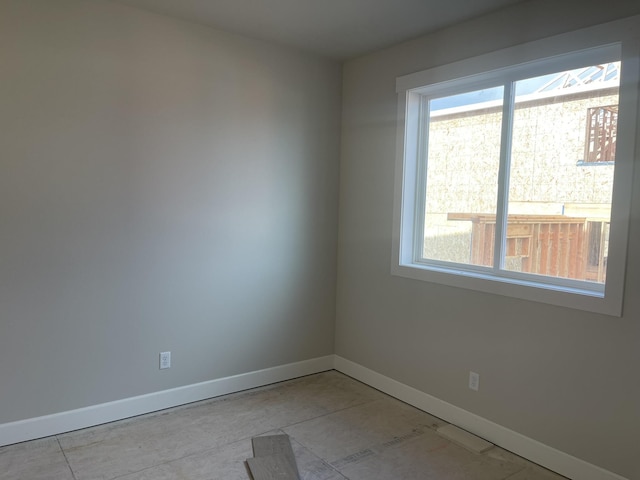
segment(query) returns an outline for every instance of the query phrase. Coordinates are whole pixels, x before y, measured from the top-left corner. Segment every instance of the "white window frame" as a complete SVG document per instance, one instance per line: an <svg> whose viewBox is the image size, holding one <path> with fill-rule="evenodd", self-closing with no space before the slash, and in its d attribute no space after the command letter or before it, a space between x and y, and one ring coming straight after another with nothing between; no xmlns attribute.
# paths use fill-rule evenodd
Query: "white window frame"
<svg viewBox="0 0 640 480"><path fill-rule="evenodd" d="M615 316L622 316L624 283L633 181L633 166L637 159L638 120L640 79L640 15L521 45L397 78L396 89L398 96L398 123L393 224L391 273L398 276L502 295ZM620 53L622 65L619 94L618 128L606 282L604 286L588 282L508 271L503 269L434 261L419 261L420 229L424 198L424 183L419 180L425 165L419 154L420 105L426 92L437 97L460 93L460 85L471 89L495 86L495 78L507 82L595 63L615 50ZM497 215L502 215L506 226L506 210L503 194L499 194ZM496 239L503 237L496 224ZM501 167L501 177L506 174Z"/></svg>

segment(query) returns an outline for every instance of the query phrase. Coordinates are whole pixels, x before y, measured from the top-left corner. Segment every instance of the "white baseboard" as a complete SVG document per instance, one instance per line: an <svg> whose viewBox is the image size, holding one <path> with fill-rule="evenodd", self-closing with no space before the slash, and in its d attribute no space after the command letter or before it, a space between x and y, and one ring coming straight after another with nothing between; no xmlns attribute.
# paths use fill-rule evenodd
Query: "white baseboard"
<svg viewBox="0 0 640 480"><path fill-rule="evenodd" d="M571 479L580 480L628 480L621 476L546 445L423 392L392 379L344 358L335 355L335 369L396 398L427 412L489 441L499 446Z"/></svg>
<svg viewBox="0 0 640 480"><path fill-rule="evenodd" d="M326 356L199 383L73 410L8 423L0 424L0 446L12 444L58 434L114 421L227 394L258 387L294 378L333 369L334 365L334 355Z"/></svg>
<svg viewBox="0 0 640 480"><path fill-rule="evenodd" d="M406 385L337 355L326 356L199 383L69 411L7 423L0 425L0 446L31 440L110 422L223 395L333 369L337 370L375 388L470 432L549 469L575 480L628 480L623 477L565 453Z"/></svg>

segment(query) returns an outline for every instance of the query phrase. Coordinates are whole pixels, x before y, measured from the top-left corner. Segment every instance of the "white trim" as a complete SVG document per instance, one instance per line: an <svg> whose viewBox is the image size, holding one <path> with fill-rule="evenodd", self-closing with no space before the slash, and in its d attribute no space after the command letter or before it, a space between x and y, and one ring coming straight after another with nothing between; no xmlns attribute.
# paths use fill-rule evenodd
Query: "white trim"
<svg viewBox="0 0 640 480"><path fill-rule="evenodd" d="M442 419L523 457L569 478L583 480L628 480L621 476L544 444L428 394L406 385L344 358L335 355L335 369L396 398Z"/></svg>
<svg viewBox="0 0 640 480"><path fill-rule="evenodd" d="M470 432L529 460L570 478L584 480L629 480L614 473L546 445L416 389L399 382L337 355L321 357L185 386L64 412L4 424L0 424L0 446L26 441L93 426L261 386L334 369L352 377L368 385Z"/></svg>
<svg viewBox="0 0 640 480"><path fill-rule="evenodd" d="M528 62L534 62L544 57L552 57L556 55L562 55L568 52L586 50L594 47L598 48L609 43L617 43L624 37L635 37L640 14L629 17L545 38L487 53L429 69L401 76L396 79L396 92L400 93L429 84L434 85L456 78L469 77L470 73L494 71L515 65L522 65L525 69ZM575 32L582 32L585 34L577 37ZM580 62L577 62L576 68L581 67Z"/></svg>
<svg viewBox="0 0 640 480"><path fill-rule="evenodd" d="M0 446L31 440L106 423L156 411L210 398L228 394L333 369L334 365L334 354L312 359L264 369L161 391L73 410L8 423L0 424Z"/></svg>

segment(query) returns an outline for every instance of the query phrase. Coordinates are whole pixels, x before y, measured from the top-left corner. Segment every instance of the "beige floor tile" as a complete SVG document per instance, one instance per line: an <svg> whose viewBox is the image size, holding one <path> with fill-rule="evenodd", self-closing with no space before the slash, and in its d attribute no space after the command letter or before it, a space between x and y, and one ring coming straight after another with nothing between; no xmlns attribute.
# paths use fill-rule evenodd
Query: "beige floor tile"
<svg viewBox="0 0 640 480"><path fill-rule="evenodd" d="M250 439L246 439L209 451L189 456L118 478L118 480L173 480L177 479L200 480L222 479L229 480L247 480L251 479L244 460L253 456ZM343 476L316 457L298 443L291 442L300 472L300 480L346 480ZM283 433L280 431L272 431L267 434Z"/></svg>
<svg viewBox="0 0 640 480"><path fill-rule="evenodd" d="M487 456L502 461L504 461L519 465L524 468L522 470L513 476L508 478L508 480L566 480L566 477L557 474L545 468L533 463L526 459L520 456L496 446L484 454Z"/></svg>
<svg viewBox="0 0 640 480"><path fill-rule="evenodd" d="M432 478L440 480L501 480L523 469L523 465L503 459L496 459L471 452L444 439L433 428L433 417L394 399L387 398L300 423L283 430L350 479L427 479Z"/></svg>
<svg viewBox="0 0 640 480"><path fill-rule="evenodd" d="M529 466L512 476L506 480L567 480L567 478L543 468L536 465L532 465L534 466Z"/></svg>
<svg viewBox="0 0 640 480"><path fill-rule="evenodd" d="M279 390L281 397L296 408L306 405L313 408L313 414L320 412L324 414L336 411L375 400L388 397L388 396L343 374L333 371L329 371L317 375L313 375L278 384L274 388Z"/></svg>
<svg viewBox="0 0 640 480"><path fill-rule="evenodd" d="M73 480L72 474L58 443L55 438L47 438L0 448L0 480Z"/></svg>
<svg viewBox="0 0 640 480"><path fill-rule="evenodd" d="M383 395L334 371L269 387L218 398L214 400L135 419L60 436L61 445L78 480L91 479L109 479L139 471L149 467L211 449L283 426L293 424L353 405L369 402L374 398L379 398Z"/></svg>
<svg viewBox="0 0 640 480"><path fill-rule="evenodd" d="M294 439L291 439L291 442L299 472L301 480L342 480L346 479L330 465L315 455L301 444Z"/></svg>
<svg viewBox="0 0 640 480"><path fill-rule="evenodd" d="M433 444L426 437L416 437L391 448L378 449L373 447L374 454L346 465L339 470L351 480L392 480L400 478L404 480L502 480L522 469L520 465L499 461L467 450L446 440L440 447L433 448Z"/></svg>
<svg viewBox="0 0 640 480"><path fill-rule="evenodd" d="M441 437L435 430L445 422L341 374L331 371L135 418L41 440L0 448L0 480L173 480L250 479L245 460L252 456L251 436L284 433L289 434L302 480L411 480L415 479L460 480L563 480L563 478L496 446L482 455L465 450Z"/></svg>
<svg viewBox="0 0 640 480"><path fill-rule="evenodd" d="M178 479L201 480L223 479L228 480L246 480L250 478L245 462L246 458L252 456L250 441L240 441L212 450L189 456L153 467L128 475L118 478L118 480L174 480Z"/></svg>
<svg viewBox="0 0 640 480"><path fill-rule="evenodd" d="M440 437L431 427L434 417L394 399L388 397L337 412L282 429L287 433L324 460L332 464L341 464L349 461L351 456L367 455L366 450L387 443L398 443L409 438L424 436L435 446L449 443Z"/></svg>
<svg viewBox="0 0 640 480"><path fill-rule="evenodd" d="M203 425L192 423L174 427L170 421L166 425L163 418L146 420L137 425L132 424L122 428L115 428L95 439L82 435L86 443L71 447L63 446L70 464L78 480L93 479L109 479L142 470L146 468L217 447L233 441L240 435L250 430L250 425L232 414L228 417L213 415L211 423Z"/></svg>

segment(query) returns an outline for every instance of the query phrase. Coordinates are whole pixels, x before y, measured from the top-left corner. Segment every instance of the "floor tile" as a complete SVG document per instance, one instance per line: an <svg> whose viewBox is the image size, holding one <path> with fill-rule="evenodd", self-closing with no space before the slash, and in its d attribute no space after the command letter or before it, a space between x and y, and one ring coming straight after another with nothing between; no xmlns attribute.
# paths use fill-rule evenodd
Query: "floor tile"
<svg viewBox="0 0 640 480"><path fill-rule="evenodd" d="M203 452L149 468L118 478L118 480L173 480L177 479L200 480L222 479L229 480L247 480L251 478L245 463L246 459L253 456L250 438L246 439L209 451ZM300 480L347 480L343 476L316 457L298 443L292 441L292 446L300 472ZM281 431L272 431L267 434L275 434L282 433Z"/></svg>
<svg viewBox="0 0 640 480"><path fill-rule="evenodd" d="M474 453L454 444L441 436L433 428L433 417L423 412L391 398L386 398L311 420L283 429L286 433L351 480L368 479L393 479L484 480L501 480L523 469L523 465L503 459L497 459Z"/></svg>
<svg viewBox="0 0 640 480"><path fill-rule="evenodd" d="M403 438L415 436L425 436L437 445L446 442L430 428L434 417L394 399L388 397L372 402L340 411L284 428L283 430L319 457L331 464L347 461L351 455L362 455L368 448L388 442L397 442Z"/></svg>
<svg viewBox="0 0 640 480"><path fill-rule="evenodd" d="M320 416L388 397L389 396L337 372L324 372L326 373L301 378L280 384L271 392L282 407L291 413L297 412L299 418L296 422ZM252 395L260 395L260 390L254 392L247 392Z"/></svg>
<svg viewBox="0 0 640 480"><path fill-rule="evenodd" d="M244 414L232 408L225 408L233 404L226 404L218 408L211 409L209 419L190 415L191 412L151 418L119 426L100 432L85 432L61 438L61 442L70 464L78 480L90 479L95 480L102 479L106 480L142 470L146 468L200 452L209 450L267 428L273 428L273 424L263 426L261 420L254 412L248 411Z"/></svg>
<svg viewBox="0 0 640 480"><path fill-rule="evenodd" d="M78 480L93 479L106 480L142 470L149 467L207 450L280 427L296 423L343 408L379 398L383 395L334 371L264 388L232 395L128 421L60 436L61 445Z"/></svg>
<svg viewBox="0 0 640 480"><path fill-rule="evenodd" d="M0 449L0 480L73 480L72 474L57 440L53 437L4 447Z"/></svg>
<svg viewBox="0 0 640 480"><path fill-rule="evenodd" d="M337 471L333 467L317 456L294 439L291 439L291 442L299 472L301 480L344 480L345 478Z"/></svg>
<svg viewBox="0 0 640 480"><path fill-rule="evenodd" d="M392 480L400 478L407 480L503 480L523 468L519 465L498 461L467 450L446 440L439 446L434 447L433 443L426 437L420 436L411 439L391 448L372 448L373 454L358 461L346 465L341 468L341 472L351 480Z"/></svg>
<svg viewBox="0 0 640 480"><path fill-rule="evenodd" d="M566 477L557 474L545 468L533 463L526 459L520 456L496 446L484 454L487 456L498 460L520 465L523 469L513 476L508 478L508 480L566 480Z"/></svg>
<svg viewBox="0 0 640 480"><path fill-rule="evenodd" d="M174 480L178 479L201 480L223 479L228 480L246 480L251 479L244 460L252 456L251 442L245 440L225 445L213 450L189 456L118 478L118 480Z"/></svg>
<svg viewBox="0 0 640 480"><path fill-rule="evenodd" d="M566 480L561 477L497 446L482 454L471 452L442 437L435 429L447 423L337 372L331 371L234 394L41 440L0 448L0 480L209 480L221 478L228 480L248 480L250 476L245 460L253 456L251 437L288 433L302 480Z"/></svg>

